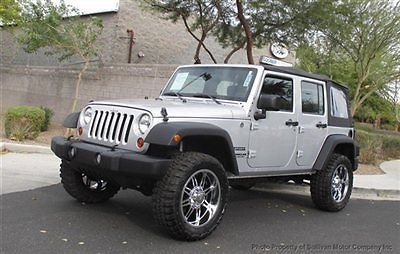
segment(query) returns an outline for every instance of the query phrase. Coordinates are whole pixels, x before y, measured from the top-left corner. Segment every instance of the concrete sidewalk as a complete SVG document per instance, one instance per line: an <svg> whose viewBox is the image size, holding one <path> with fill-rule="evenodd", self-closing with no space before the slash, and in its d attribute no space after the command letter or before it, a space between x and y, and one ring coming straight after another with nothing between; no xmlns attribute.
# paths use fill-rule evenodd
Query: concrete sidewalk
<svg viewBox="0 0 400 254"><path fill-rule="evenodd" d="M354 175L354 188L361 188L381 190L393 190L400 191L400 160L394 160L392 161L388 161L381 163L380 168L386 173L382 175Z"/></svg>
<svg viewBox="0 0 400 254"><path fill-rule="evenodd" d="M0 182L0 194L12 192L32 189L58 183L60 182L59 173L59 167L60 161L51 151L49 147L4 143L0 143L1 150L4 148L17 153L8 153L0 156L0 166L1 171ZM400 160L394 160L382 163L380 167L387 174L381 175L354 175L354 194L358 193L360 197L370 195L380 197L389 197L400 198ZM285 188L289 191L303 192L309 194L309 186L295 186L290 184L284 185L270 185L269 183L257 185L263 188L271 188L277 191L284 191Z"/></svg>
<svg viewBox="0 0 400 254"><path fill-rule="evenodd" d="M60 183L59 171L60 159L51 154L27 153L8 153L0 155L0 195L3 194L21 191L29 190L50 185Z"/></svg>

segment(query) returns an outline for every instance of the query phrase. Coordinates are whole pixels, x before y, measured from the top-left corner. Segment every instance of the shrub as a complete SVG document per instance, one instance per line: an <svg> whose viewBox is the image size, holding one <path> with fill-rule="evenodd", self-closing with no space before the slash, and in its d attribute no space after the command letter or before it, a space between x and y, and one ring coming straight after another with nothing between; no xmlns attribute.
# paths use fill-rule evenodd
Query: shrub
<svg viewBox="0 0 400 254"><path fill-rule="evenodd" d="M17 106L8 109L5 115L5 130L7 138L14 139L20 141L24 139L32 139L36 138L39 134L45 120L45 112L38 107L26 106Z"/></svg>
<svg viewBox="0 0 400 254"><path fill-rule="evenodd" d="M382 144L377 135L372 134L365 131L359 130L358 130L356 134L356 141L357 143L360 147L360 158L359 156L360 163L369 164L374 164L378 161L378 156L381 152L381 146Z"/></svg>
<svg viewBox="0 0 400 254"><path fill-rule="evenodd" d="M52 116L54 115L54 111L50 108L42 106L40 107L45 113L45 119L41 128L41 131L47 131L49 127L51 120Z"/></svg>
<svg viewBox="0 0 400 254"><path fill-rule="evenodd" d="M356 139L357 143L360 147L360 163L371 164L377 164L381 160L388 160L393 159L400 158L400 136L395 135L381 134L377 134L368 132L358 129L356 133Z"/></svg>
<svg viewBox="0 0 400 254"><path fill-rule="evenodd" d="M363 123L356 122L355 125L356 129L358 130L362 130L368 132L373 132L375 131L371 124Z"/></svg>
<svg viewBox="0 0 400 254"><path fill-rule="evenodd" d="M385 149L398 149L400 152L400 135L399 137L389 136L384 136L382 139L382 148Z"/></svg>
<svg viewBox="0 0 400 254"><path fill-rule="evenodd" d="M386 158L395 158L399 159L400 157L400 137L392 136L384 136L382 140L382 144L383 156Z"/></svg>
<svg viewBox="0 0 400 254"><path fill-rule="evenodd" d="M390 131L394 131L396 130L396 126L391 124L385 124L381 126L382 129Z"/></svg>

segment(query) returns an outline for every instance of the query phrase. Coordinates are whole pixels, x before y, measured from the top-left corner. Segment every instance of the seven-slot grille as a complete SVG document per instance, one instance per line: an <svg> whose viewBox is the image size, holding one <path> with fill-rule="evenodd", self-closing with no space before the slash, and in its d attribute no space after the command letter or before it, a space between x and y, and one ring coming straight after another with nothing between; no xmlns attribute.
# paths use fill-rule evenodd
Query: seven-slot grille
<svg viewBox="0 0 400 254"><path fill-rule="evenodd" d="M89 130L88 137L91 138L117 144L127 144L133 121L134 116L129 114L123 113L106 111L102 110L95 110L94 114Z"/></svg>

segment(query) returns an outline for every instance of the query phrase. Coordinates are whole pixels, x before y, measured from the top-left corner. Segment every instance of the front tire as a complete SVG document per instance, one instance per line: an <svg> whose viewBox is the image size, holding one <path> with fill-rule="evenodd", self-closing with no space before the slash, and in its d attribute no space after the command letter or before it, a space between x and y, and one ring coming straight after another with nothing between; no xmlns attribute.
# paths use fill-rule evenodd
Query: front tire
<svg viewBox="0 0 400 254"><path fill-rule="evenodd" d="M219 161L213 157L206 154L195 152L186 152L175 156L166 174L163 179L157 182L153 191L153 210L154 216L158 223L165 228L173 238L181 240L193 241L203 239L212 233L221 221L226 206L229 189L228 181L223 167Z"/></svg>
<svg viewBox="0 0 400 254"><path fill-rule="evenodd" d="M60 173L61 181L65 190L74 198L81 202L90 203L99 203L104 202L108 200L114 196L119 190L120 186L107 181L101 180L89 175L78 171L71 167L69 163L63 160L61 164Z"/></svg>
<svg viewBox="0 0 400 254"><path fill-rule="evenodd" d="M343 155L334 153L330 158L326 168L316 172L312 177L310 183L311 196L314 203L319 209L334 212L342 210L348 203L352 191L353 183L353 174L352 165L349 159Z"/></svg>

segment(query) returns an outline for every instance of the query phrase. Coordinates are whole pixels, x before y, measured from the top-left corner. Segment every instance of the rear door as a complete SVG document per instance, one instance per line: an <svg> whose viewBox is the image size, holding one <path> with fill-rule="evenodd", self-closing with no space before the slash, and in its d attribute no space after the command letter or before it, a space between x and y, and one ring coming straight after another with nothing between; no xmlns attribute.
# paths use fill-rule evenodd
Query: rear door
<svg viewBox="0 0 400 254"><path fill-rule="evenodd" d="M324 141L327 135L327 112L326 86L325 82L318 81L307 79L302 79L300 84L301 96L300 100L301 102L301 108L299 114L298 141L296 159L297 165L311 168L318 155Z"/></svg>

